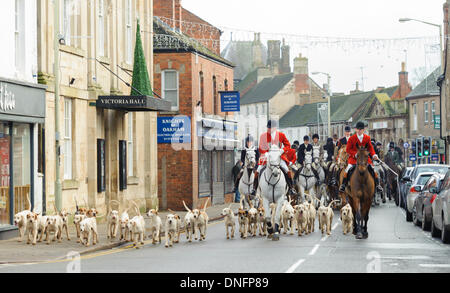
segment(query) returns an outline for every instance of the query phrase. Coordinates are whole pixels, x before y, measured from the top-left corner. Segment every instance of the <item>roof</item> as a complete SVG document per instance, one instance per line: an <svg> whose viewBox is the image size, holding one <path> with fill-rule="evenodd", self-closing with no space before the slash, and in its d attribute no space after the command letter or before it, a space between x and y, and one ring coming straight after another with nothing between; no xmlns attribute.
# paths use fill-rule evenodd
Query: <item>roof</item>
<svg viewBox="0 0 450 293"><path fill-rule="evenodd" d="M247 89L252 85L252 84L257 82L258 72L257 68L246 75L244 79L237 83L235 83L235 90L241 92Z"/></svg>
<svg viewBox="0 0 450 293"><path fill-rule="evenodd" d="M388 95L390 97L392 97L395 92L396 92L399 87L397 84L396 86L388 87L390 88L385 88L380 91L380 93L384 93Z"/></svg>
<svg viewBox="0 0 450 293"><path fill-rule="evenodd" d="M333 97L331 99L331 122L335 122L348 121L355 113L362 104L366 103L367 99L372 96L373 92L364 92L350 95ZM317 108L319 103L313 103L311 104L306 104L302 106L296 105L280 119L280 128L297 127L304 126L317 123Z"/></svg>
<svg viewBox="0 0 450 293"><path fill-rule="evenodd" d="M179 31L174 29L165 23L155 16L153 19L154 29L154 52L166 51L195 52L231 67L235 67L233 63L217 55L209 49L196 40L183 33Z"/></svg>
<svg viewBox="0 0 450 293"><path fill-rule="evenodd" d="M241 98L241 105L246 105L256 103L266 102L275 96L281 89L285 87L287 83L293 79L293 73L287 73L289 74L277 75L273 77L269 77L264 79L259 83L255 86Z"/></svg>
<svg viewBox="0 0 450 293"><path fill-rule="evenodd" d="M232 62L237 65L234 70L234 79L241 80L245 78L251 71L255 69L253 63L254 59L253 54L254 41L230 41L225 48L221 53L222 57ZM258 44L261 50L261 58L264 66L266 65L267 55L267 48L261 43Z"/></svg>
<svg viewBox="0 0 450 293"><path fill-rule="evenodd" d="M440 95L440 91L437 82L438 77L441 75L441 67L439 66L408 94L407 99L416 97L429 96L435 96Z"/></svg>

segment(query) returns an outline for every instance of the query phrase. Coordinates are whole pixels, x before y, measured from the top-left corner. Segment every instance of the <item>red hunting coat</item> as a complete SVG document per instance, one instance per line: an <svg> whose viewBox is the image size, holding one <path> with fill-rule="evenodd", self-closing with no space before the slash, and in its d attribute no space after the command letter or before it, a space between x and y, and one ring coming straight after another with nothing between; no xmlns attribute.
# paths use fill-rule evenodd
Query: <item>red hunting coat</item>
<svg viewBox="0 0 450 293"><path fill-rule="evenodd" d="M370 136L364 134L362 143L358 140L357 134L353 134L348 140L347 144L346 151L349 155L348 164L355 165L357 164L356 157L355 157L357 153L357 146L364 147L366 147L370 154L369 158L368 159L368 163L372 165L372 162L371 157L375 155L376 154L374 149L372 145Z"/></svg>
<svg viewBox="0 0 450 293"><path fill-rule="evenodd" d="M290 144L290 143L286 137L282 132L276 131L275 139L272 142L272 137L270 133L271 132L266 132L261 135L260 137L259 144L260 160L260 164L265 165L266 163L264 154L270 150L270 146L274 144L278 145L278 146L284 150L284 152L281 156L281 160L282 158L288 165L290 161L287 156L287 155L291 149Z"/></svg>

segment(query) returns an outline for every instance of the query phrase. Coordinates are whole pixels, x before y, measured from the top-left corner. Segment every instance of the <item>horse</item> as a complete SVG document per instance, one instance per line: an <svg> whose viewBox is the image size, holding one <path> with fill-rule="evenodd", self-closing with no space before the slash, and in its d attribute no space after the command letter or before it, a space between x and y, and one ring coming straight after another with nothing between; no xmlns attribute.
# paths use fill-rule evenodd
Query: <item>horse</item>
<svg viewBox="0 0 450 293"><path fill-rule="evenodd" d="M250 195L251 195L253 185L255 178L254 172L253 171L256 166L256 153L254 147L250 148L246 148L246 152L244 166L243 165L244 170L238 186L240 194L242 194L245 199L243 206L245 208L246 201L249 206L249 200L252 200ZM254 202L251 203L256 206Z"/></svg>
<svg viewBox="0 0 450 293"><path fill-rule="evenodd" d="M305 158L303 166L297 171L294 177L294 181L295 181L299 191L299 196L302 202L305 200L304 194L306 189L306 191L313 196L315 196L315 187L317 180L312 169L312 151L308 152L305 152Z"/></svg>
<svg viewBox="0 0 450 293"><path fill-rule="evenodd" d="M399 175L400 175L402 170L399 167L392 159L391 156L389 156L385 155L385 164L391 169L386 172L386 187L387 191L386 192L389 198L389 200L391 200L393 195L396 202L397 205L399 201L398 190L397 177L391 171L391 170L397 173ZM388 172L391 173L390 176L387 176Z"/></svg>
<svg viewBox="0 0 450 293"><path fill-rule="evenodd" d="M369 213L374 195L375 191L375 181L368 169L368 162L369 154L368 150L364 147L357 146L357 164L349 181L349 186L347 186L349 197L349 202L352 208L354 218L353 222L354 234L356 234L356 239L368 239L367 225L369 218Z"/></svg>
<svg viewBox="0 0 450 293"><path fill-rule="evenodd" d="M283 150L276 145L272 145L270 149L267 153L267 166L261 171L259 183L259 189L263 199L263 206L266 212L265 221L267 225L268 237L275 241L279 240L280 224L281 209L286 198L287 188L287 183L280 167ZM272 203L276 205L274 217L272 215L273 212L271 208ZM272 224L272 219L274 219L274 227Z"/></svg>
<svg viewBox="0 0 450 293"><path fill-rule="evenodd" d="M383 189L383 193L376 192L375 195L373 203L375 205L380 205L380 201L382 201L382 203L386 203L386 193L385 178L386 176L385 171L380 161L374 161L373 164L374 170L378 175L380 181L380 185L381 185Z"/></svg>
<svg viewBox="0 0 450 293"><path fill-rule="evenodd" d="M327 195L328 193L326 189L325 178L326 180L326 175L325 170L323 166L326 165L323 160L323 159L320 155L320 147L318 146L313 146L313 160L312 167L317 173L319 177L319 185L316 185L316 194L319 196L315 196L320 199L320 201L323 205L327 205L328 200Z"/></svg>
<svg viewBox="0 0 450 293"><path fill-rule="evenodd" d="M337 178L338 186L333 186L332 191L332 195L336 195L333 199L338 199L338 195L341 199L341 207L345 206L347 203L347 199L348 195L339 193L339 185L342 184L344 174L344 170L347 168L349 155L346 151L346 146L344 145L339 151L339 155L336 166L334 167L337 169L336 174Z"/></svg>

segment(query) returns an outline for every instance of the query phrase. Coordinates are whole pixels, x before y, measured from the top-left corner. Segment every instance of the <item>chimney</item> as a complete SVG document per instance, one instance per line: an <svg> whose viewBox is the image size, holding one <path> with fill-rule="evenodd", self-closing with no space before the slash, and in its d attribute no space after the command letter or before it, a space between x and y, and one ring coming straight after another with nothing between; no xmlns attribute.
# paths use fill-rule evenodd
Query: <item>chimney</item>
<svg viewBox="0 0 450 293"><path fill-rule="evenodd" d="M175 27L181 31L182 31L182 11L181 0L173 0L174 4L174 11Z"/></svg>
<svg viewBox="0 0 450 293"><path fill-rule="evenodd" d="M294 67L295 87L295 91L296 93L305 94L309 94L309 79L308 58L304 57L303 58L301 54L299 54L299 56L294 59Z"/></svg>
<svg viewBox="0 0 450 293"><path fill-rule="evenodd" d="M359 81L356 81L355 86L355 90L351 91L350 90L350 94L354 94L362 92L359 90Z"/></svg>
<svg viewBox="0 0 450 293"><path fill-rule="evenodd" d="M289 73L291 72L290 63L290 46L289 46L285 44L285 40L283 37L283 44L281 48L281 62L280 73L284 74L285 73Z"/></svg>
<svg viewBox="0 0 450 293"><path fill-rule="evenodd" d="M275 63L280 64L281 59L280 55L280 51L281 43L279 40L269 40L268 43L268 60L267 65L271 67L273 67Z"/></svg>
<svg viewBox="0 0 450 293"><path fill-rule="evenodd" d="M401 72L399 72L399 82L398 95L392 98L397 98L402 99L406 97L412 90L412 89L408 81L408 73L406 70L406 66L405 62L402 62L401 67Z"/></svg>
<svg viewBox="0 0 450 293"><path fill-rule="evenodd" d="M252 44L252 68L257 68L262 67L264 66L262 58L262 44L260 41L260 33L255 33L254 36L254 40Z"/></svg>

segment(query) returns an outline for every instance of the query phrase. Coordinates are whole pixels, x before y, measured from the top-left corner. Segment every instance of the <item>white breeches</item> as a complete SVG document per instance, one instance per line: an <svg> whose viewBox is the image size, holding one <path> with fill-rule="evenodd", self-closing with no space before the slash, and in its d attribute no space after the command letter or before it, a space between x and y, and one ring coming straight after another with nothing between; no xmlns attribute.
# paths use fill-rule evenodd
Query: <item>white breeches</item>
<svg viewBox="0 0 450 293"><path fill-rule="evenodd" d="M347 169L346 167L345 171L347 174L348 172L354 165L350 164L348 164Z"/></svg>

